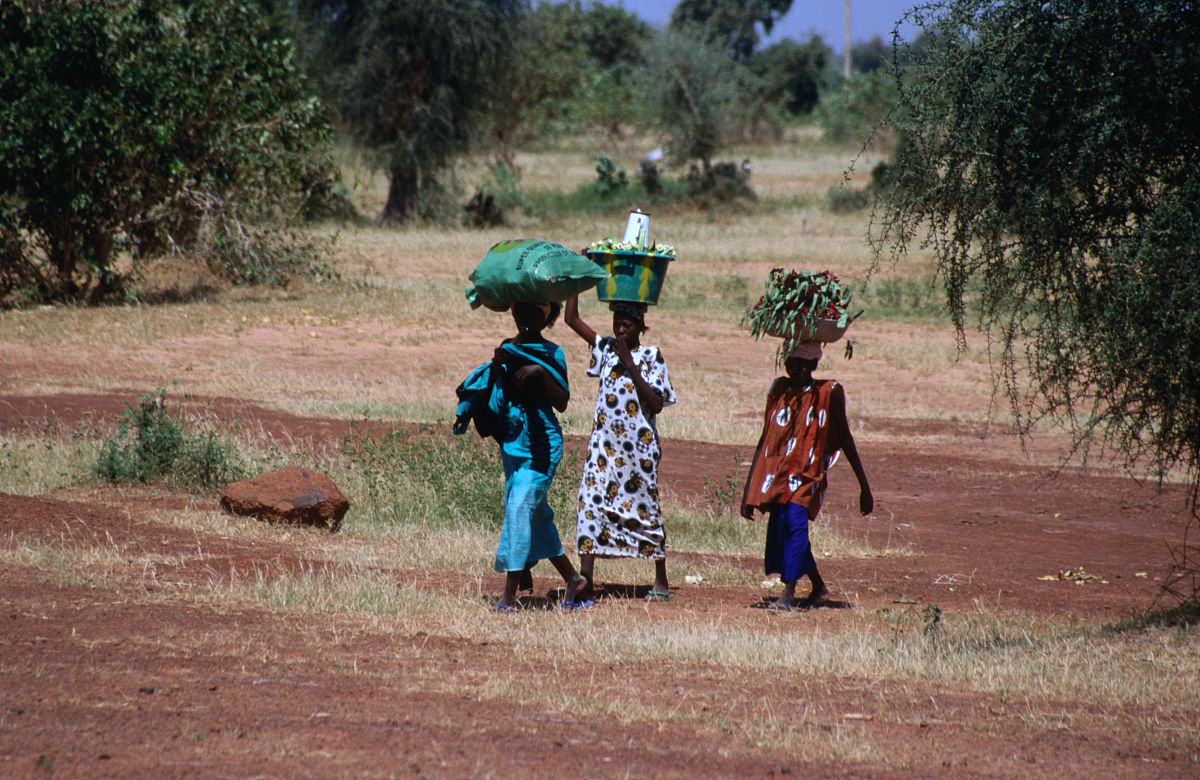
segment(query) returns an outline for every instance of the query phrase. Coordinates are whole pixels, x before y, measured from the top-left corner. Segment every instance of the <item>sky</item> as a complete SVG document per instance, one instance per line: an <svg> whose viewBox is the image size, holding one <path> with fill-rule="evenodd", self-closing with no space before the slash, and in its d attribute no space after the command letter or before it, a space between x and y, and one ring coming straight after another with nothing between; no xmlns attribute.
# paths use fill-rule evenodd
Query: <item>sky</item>
<svg viewBox="0 0 1200 780"><path fill-rule="evenodd" d="M776 25L766 43L773 43L784 38L791 38L801 42L807 41L812 32L819 34L827 45L837 52L841 51L844 38L845 0L793 0L791 9ZM896 23L908 9L918 4L920 0L850 0L850 35L852 44L865 42L878 35L885 44L890 44L892 31ZM621 6L657 27L665 27L678 0L600 0L606 4ZM910 25L899 28L904 40L912 41L917 28Z"/></svg>

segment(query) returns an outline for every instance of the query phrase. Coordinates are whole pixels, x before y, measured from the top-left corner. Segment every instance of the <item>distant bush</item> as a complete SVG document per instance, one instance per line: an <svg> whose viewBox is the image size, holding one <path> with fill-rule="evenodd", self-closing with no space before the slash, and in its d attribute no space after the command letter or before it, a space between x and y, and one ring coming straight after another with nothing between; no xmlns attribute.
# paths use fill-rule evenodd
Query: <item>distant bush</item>
<svg viewBox="0 0 1200 780"><path fill-rule="evenodd" d="M0 187L0 303L21 300L97 302L128 297L141 258L171 250L203 258L206 221L218 219L249 235L265 223L288 225L300 216L344 210L326 148L331 130L325 108L305 92L293 62L294 50L284 31L257 4L220 0L174 1L116 0L103 3L0 3ZM271 260L273 243L252 237L246 241L227 241L217 254L255 247L255 266Z"/></svg>
<svg viewBox="0 0 1200 780"><path fill-rule="evenodd" d="M854 74L848 83L824 90L814 113L823 131L823 141L832 144L864 144L881 125L898 100L894 77L890 77L883 69L867 74Z"/></svg>
<svg viewBox="0 0 1200 780"><path fill-rule="evenodd" d="M827 210L833 213L840 214L852 213L866 209L871 203L871 195L867 190L849 186L843 181L830 186L826 193L825 202Z"/></svg>
<svg viewBox="0 0 1200 780"><path fill-rule="evenodd" d="M728 201L738 199L757 200L757 196L749 184L749 168L732 161L717 161L706 172L694 165L690 167L686 179L694 195L710 196L719 201Z"/></svg>
<svg viewBox="0 0 1200 780"><path fill-rule="evenodd" d="M626 168L618 167L609 154L602 154L595 159L595 167L597 174L597 179L595 185L598 195L603 199L610 199L623 192L629 184Z"/></svg>

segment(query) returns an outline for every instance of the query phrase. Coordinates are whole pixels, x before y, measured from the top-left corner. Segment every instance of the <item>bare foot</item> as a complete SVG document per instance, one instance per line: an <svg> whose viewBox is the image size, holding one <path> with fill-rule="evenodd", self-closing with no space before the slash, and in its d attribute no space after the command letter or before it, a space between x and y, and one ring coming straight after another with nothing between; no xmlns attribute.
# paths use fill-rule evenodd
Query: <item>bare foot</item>
<svg viewBox="0 0 1200 780"><path fill-rule="evenodd" d="M803 605L806 607L818 607L827 605L830 600L830 594L827 588L822 587L820 590L812 592L804 599Z"/></svg>
<svg viewBox="0 0 1200 780"><path fill-rule="evenodd" d="M577 572L572 580L566 582L566 586L564 594L564 602L573 602L577 601L577 595L585 589L588 585L588 579Z"/></svg>
<svg viewBox="0 0 1200 780"><path fill-rule="evenodd" d="M594 583L592 579L581 573L580 576L583 576L585 580L585 584L576 591L575 596L578 601L595 599L595 594Z"/></svg>

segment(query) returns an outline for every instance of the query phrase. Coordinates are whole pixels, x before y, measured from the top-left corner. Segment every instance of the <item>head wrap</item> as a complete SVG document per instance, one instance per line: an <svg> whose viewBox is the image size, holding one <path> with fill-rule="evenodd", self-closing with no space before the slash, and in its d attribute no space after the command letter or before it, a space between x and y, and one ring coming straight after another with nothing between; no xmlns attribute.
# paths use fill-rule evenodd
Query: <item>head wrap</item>
<svg viewBox="0 0 1200 780"><path fill-rule="evenodd" d="M641 328L645 329L645 320L646 304L642 304L631 302L610 302L609 307L613 314L626 318L634 322Z"/></svg>
<svg viewBox="0 0 1200 780"><path fill-rule="evenodd" d="M792 351L788 356L808 360L814 360L819 361L823 353L822 347L820 342L800 342Z"/></svg>

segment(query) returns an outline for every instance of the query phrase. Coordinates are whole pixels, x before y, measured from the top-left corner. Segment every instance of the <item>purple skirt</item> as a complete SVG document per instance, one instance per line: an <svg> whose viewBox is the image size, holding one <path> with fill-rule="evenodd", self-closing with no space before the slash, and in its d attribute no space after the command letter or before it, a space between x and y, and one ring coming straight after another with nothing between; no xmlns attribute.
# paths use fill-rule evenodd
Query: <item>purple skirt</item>
<svg viewBox="0 0 1200 780"><path fill-rule="evenodd" d="M778 573L782 582L793 582L798 580L812 569L815 565L808 533L809 518L807 509L799 504L788 503L773 505L769 513L764 561L765 574Z"/></svg>

